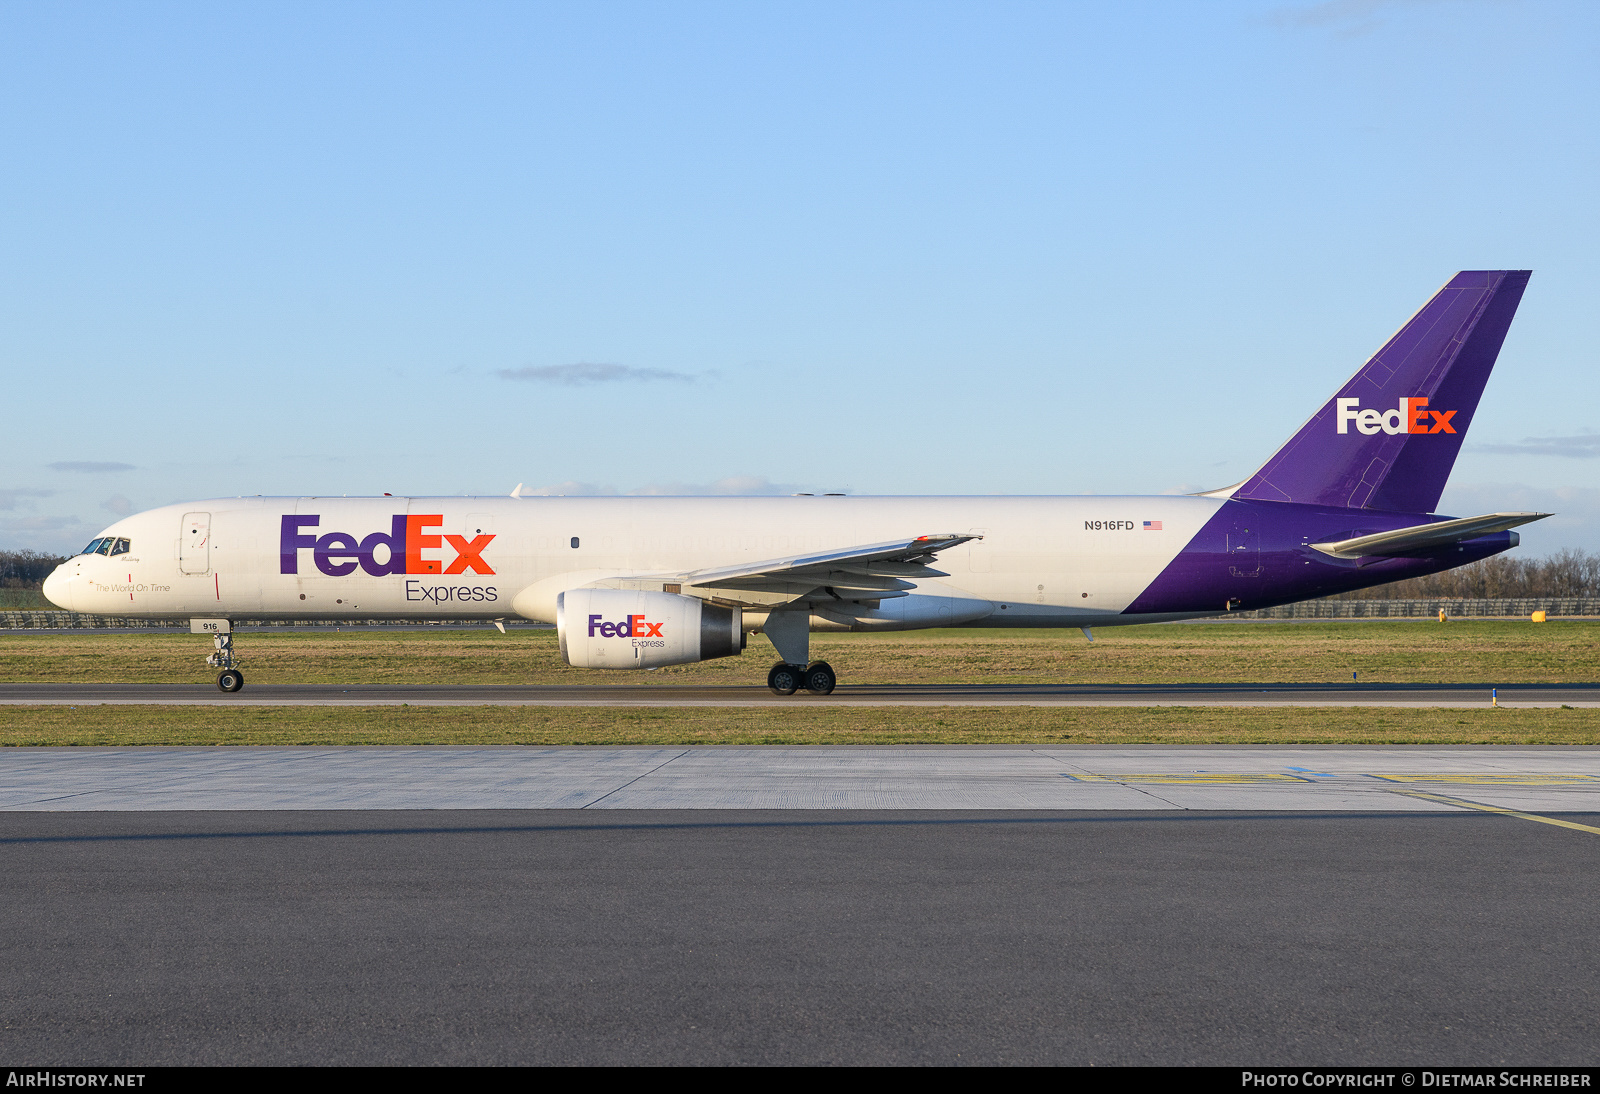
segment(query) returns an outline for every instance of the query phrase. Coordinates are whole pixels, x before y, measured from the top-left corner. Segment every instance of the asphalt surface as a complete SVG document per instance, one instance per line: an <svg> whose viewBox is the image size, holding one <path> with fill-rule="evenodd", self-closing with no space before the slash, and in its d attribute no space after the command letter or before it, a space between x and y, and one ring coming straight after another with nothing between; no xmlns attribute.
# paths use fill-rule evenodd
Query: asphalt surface
<svg viewBox="0 0 1600 1094"><path fill-rule="evenodd" d="M1599 835L1480 813L1255 814L1219 813L661 812L430 811L406 813L15 813L0 815L2 1056L31 1065L294 1064L1482 1064L1595 1065L1600 1054L1592 1023L1600 983Z"/></svg>
<svg viewBox="0 0 1600 1094"><path fill-rule="evenodd" d="M1488 705L1496 688L1500 705L1547 706L1600 706L1600 684L1349 684L1285 684L1263 683L1160 685L1115 685L913 684L882 686L843 685L826 697L802 692L782 698L759 686L596 685L289 685L252 682L247 668L245 689L232 695L219 692L212 681L188 684L0 683L0 706L9 704L344 705L735 706L786 706L801 702L842 705L1071 706L1373 706L1472 707Z"/></svg>

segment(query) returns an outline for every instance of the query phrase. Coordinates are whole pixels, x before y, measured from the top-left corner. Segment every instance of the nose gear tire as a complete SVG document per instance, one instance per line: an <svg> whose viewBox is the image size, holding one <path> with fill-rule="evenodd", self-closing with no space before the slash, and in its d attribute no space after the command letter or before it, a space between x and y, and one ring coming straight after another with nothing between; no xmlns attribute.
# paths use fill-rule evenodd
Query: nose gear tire
<svg viewBox="0 0 1600 1094"><path fill-rule="evenodd" d="M217 685L222 692L231 693L239 691L243 687L244 679L242 672L237 669L228 669L218 674Z"/></svg>

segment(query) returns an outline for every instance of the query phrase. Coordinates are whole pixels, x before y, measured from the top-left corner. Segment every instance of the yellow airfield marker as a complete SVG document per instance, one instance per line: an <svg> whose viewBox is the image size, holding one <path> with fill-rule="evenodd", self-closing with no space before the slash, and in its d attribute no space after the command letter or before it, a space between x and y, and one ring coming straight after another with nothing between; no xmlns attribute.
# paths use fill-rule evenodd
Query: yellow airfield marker
<svg viewBox="0 0 1600 1094"><path fill-rule="evenodd" d="M1600 828L1573 822L1523 812L1515 810L1422 791L1399 789L1391 789L1391 793L1447 804L1474 810L1498 814L1600 835Z"/></svg>

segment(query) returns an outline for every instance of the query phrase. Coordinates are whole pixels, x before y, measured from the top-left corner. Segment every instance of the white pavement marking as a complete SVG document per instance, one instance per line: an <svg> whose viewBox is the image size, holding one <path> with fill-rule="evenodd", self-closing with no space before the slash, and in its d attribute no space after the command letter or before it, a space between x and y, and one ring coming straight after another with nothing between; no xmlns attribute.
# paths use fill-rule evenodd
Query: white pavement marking
<svg viewBox="0 0 1600 1094"><path fill-rule="evenodd" d="M1458 811L1460 807L1399 792L1413 790L1529 812L1600 812L1600 751L1581 748L1161 748L1115 749L951 747L754 748L444 747L156 748L16 748L0 750L0 810L481 809L491 808L1152 810L1189 809L1301 811Z"/></svg>

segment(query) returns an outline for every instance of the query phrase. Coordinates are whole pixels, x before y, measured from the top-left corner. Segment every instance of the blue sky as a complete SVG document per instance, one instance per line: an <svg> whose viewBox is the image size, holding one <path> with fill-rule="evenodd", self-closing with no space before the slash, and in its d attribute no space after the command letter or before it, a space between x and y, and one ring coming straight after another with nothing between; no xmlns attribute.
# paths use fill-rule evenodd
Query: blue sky
<svg viewBox="0 0 1600 1094"><path fill-rule="evenodd" d="M504 493L517 483L564 492L1160 493L1220 487L1247 476L1448 277L1460 268L1533 268L1534 276L1442 506L1459 514L1539 506L1563 515L1524 530L1525 551L1600 546L1600 358L1593 329L1600 299L1600 5L1471 0L1104 4L931 3L0 4L0 350L7 396L0 452L0 546L72 551L122 512L228 494Z"/></svg>

